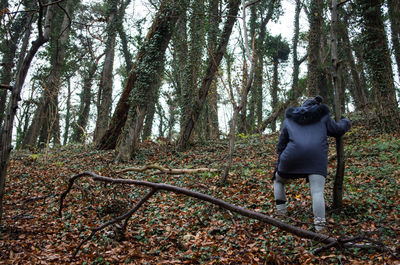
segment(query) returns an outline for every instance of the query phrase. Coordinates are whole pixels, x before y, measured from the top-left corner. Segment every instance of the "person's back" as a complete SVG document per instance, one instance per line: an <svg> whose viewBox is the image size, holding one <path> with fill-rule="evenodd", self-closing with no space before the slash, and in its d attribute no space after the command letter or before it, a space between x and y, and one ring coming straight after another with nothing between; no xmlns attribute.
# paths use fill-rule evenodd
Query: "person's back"
<svg viewBox="0 0 400 265"><path fill-rule="evenodd" d="M292 108L288 108L286 112L286 118L283 123L280 137L277 146L278 160L274 186L275 197L278 210L286 212L286 199L283 186L289 179L302 178L307 178L310 180L314 215L325 222L325 206L323 196L324 183L327 175L328 161L328 146L327 137L330 136L338 137L344 134L350 127L350 121L346 119L336 122L330 117L330 110L326 105L322 104L322 97L318 97L307 99L301 107Z"/></svg>

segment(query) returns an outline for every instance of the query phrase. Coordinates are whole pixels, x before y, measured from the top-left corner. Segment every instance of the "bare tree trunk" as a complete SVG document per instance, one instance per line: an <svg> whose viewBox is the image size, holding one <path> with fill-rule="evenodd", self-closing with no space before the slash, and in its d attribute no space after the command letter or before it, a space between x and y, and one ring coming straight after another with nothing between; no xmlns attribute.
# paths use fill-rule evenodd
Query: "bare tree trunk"
<svg viewBox="0 0 400 265"><path fill-rule="evenodd" d="M228 4L228 12L227 17L223 31L220 40L218 47L214 53L210 54L208 61L207 69L201 85L196 99L190 115L188 115L188 120L186 120L184 128L181 132L177 145L180 150L187 148L191 136L196 123L208 94L208 93L216 72L225 53L226 49L232 30L239 9L240 1L238 0L230 0Z"/></svg>
<svg viewBox="0 0 400 265"><path fill-rule="evenodd" d="M96 124L93 141L96 143L98 143L105 133L108 127L112 104L113 76L113 70L115 51L115 46L117 30L118 10L118 1L111 0L107 2L109 7L108 13L107 30L106 28L107 36L105 55L104 63L100 82L98 91L97 100L97 117Z"/></svg>
<svg viewBox="0 0 400 265"><path fill-rule="evenodd" d="M66 104L67 104L66 108L65 125L65 129L63 139L63 145L66 145L68 142L69 136L70 122L71 124L70 118L71 120L71 81L71 77L68 77L67 82L67 100Z"/></svg>
<svg viewBox="0 0 400 265"><path fill-rule="evenodd" d="M278 104L278 72L279 60L278 58L274 58L273 65L273 76L271 96L272 98L272 108L273 112L275 112ZM276 120L273 120L271 123L271 128L272 132L275 132L276 130Z"/></svg>
<svg viewBox="0 0 400 265"><path fill-rule="evenodd" d="M235 137L236 125L239 114L243 109L247 102L247 97L252 85L254 79L255 65L257 60L255 51L254 46L254 37L253 40L253 54L251 58L250 72L241 93L240 102L238 106L233 97L233 93L234 92L230 91L231 99L233 106L234 113L230 123L229 146L229 150L227 163L222 176L221 183L224 184L227 182L227 178L233 162L233 157L235 146ZM246 54L244 63L246 64L246 56L250 59L250 48L248 42L247 30L246 21L246 4L245 0L242 0L242 5L243 31L245 47L245 54Z"/></svg>
<svg viewBox="0 0 400 265"><path fill-rule="evenodd" d="M4 191L7 172L7 170L9 163L10 153L12 149L11 143L14 119L20 98L23 85L32 61L32 60L41 46L48 41L50 32L48 31L53 18L53 5L48 6L46 16L44 31L42 27L43 7L39 2L38 34L39 34L37 39L31 43L32 45L17 72L15 84L13 88L8 106L6 119L5 119L3 127L1 128L0 161L0 224L2 220Z"/></svg>
<svg viewBox="0 0 400 265"><path fill-rule="evenodd" d="M334 98L335 104L335 118L338 122L341 118L342 113L341 108L341 96L342 92L340 88L341 84L341 67L338 58L338 32L339 28L338 13L338 4L337 0L332 0L331 7L331 47L332 71L332 75L335 92ZM343 203L343 185L345 164L344 161L344 149L343 140L341 136L336 139L337 163L336 174L334 182L333 193L333 208L336 209L341 208Z"/></svg>

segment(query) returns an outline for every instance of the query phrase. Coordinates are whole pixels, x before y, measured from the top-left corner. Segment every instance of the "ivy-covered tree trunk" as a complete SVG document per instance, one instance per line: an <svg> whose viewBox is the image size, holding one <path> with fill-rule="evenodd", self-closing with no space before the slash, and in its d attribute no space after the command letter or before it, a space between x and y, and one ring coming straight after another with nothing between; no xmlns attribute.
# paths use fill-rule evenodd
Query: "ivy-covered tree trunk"
<svg viewBox="0 0 400 265"><path fill-rule="evenodd" d="M54 5L49 5L47 8L45 23L42 29L44 8L39 2L38 32L39 34L36 40L32 42L32 45L21 63L18 63L19 67L17 70L15 83L11 94L7 109L6 117L4 121L4 124L1 128L0 137L0 212L0 224L2 220L4 191L8 166L9 164L10 153L12 149L12 144L11 146L14 120L15 116L21 96L21 91L33 59L40 47L48 41L50 32L49 31L50 25L52 21L54 13L53 8Z"/></svg>
<svg viewBox="0 0 400 265"><path fill-rule="evenodd" d="M144 102L148 99L146 96L150 96L153 91L147 91L146 89L153 86L154 82L160 82L157 79L159 72L162 68L164 60L164 54L170 40L173 28L181 13L181 8L171 8L175 4L179 5L179 0L164 0L161 5L159 10L150 28L143 45L137 53L136 60L129 75L126 83L113 115L108 129L97 146L100 149L114 149L117 145L118 138L126 138L120 134L124 127L128 117L128 113L133 100L140 99ZM139 95L136 87L143 85L138 82L145 82ZM155 54L151 54L157 47L159 52ZM150 78L150 82L145 81L141 78ZM162 55L162 58L156 57L154 55ZM147 70L146 66L152 66ZM138 128L138 134L142 128ZM149 65L149 60L153 64ZM155 71L158 75L153 75ZM143 98L143 93L147 95ZM158 59L162 61L155 61Z"/></svg>
<svg viewBox="0 0 400 265"><path fill-rule="evenodd" d="M311 96L325 93L321 93L321 84L320 84L324 74L323 72L321 58L321 42L323 19L323 7L324 3L323 0L311 0L310 5L310 10L308 16L310 26L309 33L308 62L308 77L307 81L308 93Z"/></svg>
<svg viewBox="0 0 400 265"><path fill-rule="evenodd" d="M29 146L35 146L40 133L41 135L39 144L44 145L49 141L51 136L55 136L54 139L55 143L60 143L59 132L57 132L58 114L58 97L65 58L66 51L69 38L72 14L76 5L76 1L69 1L63 9L57 7L57 14L56 19L51 26L50 49L51 70L44 84L40 103L35 113L27 134L22 144L22 148L25 148ZM69 14L64 14L64 10Z"/></svg>
<svg viewBox="0 0 400 265"><path fill-rule="evenodd" d="M361 110L367 106L368 102L365 91L360 80L359 74L357 70L355 61L351 47L351 43L349 38L348 29L347 31L348 26L347 19L343 19L344 24L338 28L341 38L343 42L343 46L342 48L344 52L346 61L351 74L354 86L354 99L357 110Z"/></svg>
<svg viewBox="0 0 400 265"><path fill-rule="evenodd" d="M181 131L184 125L183 121L187 120L192 108L200 82L201 73L203 66L203 58L205 42L205 15L204 17L205 9L205 5L204 0L198 0L196 1L191 1L189 16L189 37L187 45L189 46L188 52L187 63L186 63L184 84L182 88L181 123ZM196 131L198 136L204 135L205 122L203 122L203 126L198 126ZM204 117L203 115L203 121L205 121Z"/></svg>
<svg viewBox="0 0 400 265"><path fill-rule="evenodd" d="M375 98L374 100L375 110L382 128L387 132L399 130L399 108L396 96L393 75L391 60L388 45L382 12L382 7L383 1L379 0L357 0L357 4L362 18L362 30L363 42L365 46L364 57L369 70Z"/></svg>
<svg viewBox="0 0 400 265"><path fill-rule="evenodd" d="M269 22L274 14L275 10L280 3L280 0L272 0L267 3L267 7L260 4L256 4L251 7L251 17L250 22L256 24L256 21L252 21L257 17L260 16L261 20L259 24L258 33L256 36L255 46L257 55L257 63L255 67L255 73L254 80L252 88L250 92L249 120L248 122L251 129L256 129L255 122L257 122L257 126L262 123L263 113L263 77L264 71L265 41L267 31L266 27Z"/></svg>
<svg viewBox="0 0 400 265"><path fill-rule="evenodd" d="M131 75L135 75L135 81L132 85L132 92L129 101L130 106L128 116L121 134L118 140L117 149L117 159L125 161L131 159L137 150L140 136L142 130L144 118L152 98L155 97L157 92L164 67L164 56L173 32L176 22L183 11L179 2L174 0L164 0L161 4L160 8L155 18L151 29L147 39L142 48L142 58L131 73Z"/></svg>
<svg viewBox="0 0 400 265"><path fill-rule="evenodd" d="M88 123L90 110L91 100L92 96L91 89L96 70L97 70L97 61L93 62L89 62L88 66L83 74L83 82L82 91L80 94L80 103L78 111L78 117L76 123L73 124L73 133L71 138L72 142L80 143L84 143L86 139L86 128Z"/></svg>
<svg viewBox="0 0 400 265"><path fill-rule="evenodd" d="M399 77L400 77L400 0L387 0L389 16L391 28L391 39L393 47L393 50L395 57L397 65L397 69Z"/></svg>
<svg viewBox="0 0 400 265"><path fill-rule="evenodd" d="M31 13L25 12L27 13L20 13L14 20L10 26L9 37L4 36L1 42L0 47L0 51L2 58L2 65L0 73L0 84L7 86L9 86L11 82L13 73L14 65L14 60L16 56L16 52L21 39L25 31L31 31L30 27L31 21L27 21L31 18ZM0 89L0 128L3 122L4 114L6 104L7 94L7 90L3 89ZM28 9L32 8L35 4L31 2L26 0L22 2ZM8 7L8 1L1 2L0 11Z"/></svg>
<svg viewBox="0 0 400 265"><path fill-rule="evenodd" d="M118 5L120 1L109 0L106 2L107 8L107 26L106 31L107 37L105 51L105 57L98 91L97 100L97 117L96 124L93 141L96 143L98 143L105 133L108 127L112 104L113 76L113 70L115 51L115 45L117 32L118 11Z"/></svg>
<svg viewBox="0 0 400 265"><path fill-rule="evenodd" d="M225 53L226 49L232 30L234 24L239 10L240 0L229 0L228 7L227 16L222 34L220 38L219 43L215 52L211 55L209 57L207 64L207 68L199 90L192 109L190 114L184 124L186 124L181 131L180 136L177 143L180 150L187 148L191 136L202 109L207 97L210 87L214 79L216 72Z"/></svg>
<svg viewBox="0 0 400 265"><path fill-rule="evenodd" d="M207 117L208 137L210 139L214 139L218 138L219 134L218 109L218 99L219 97L217 89L217 81L215 78L210 88L210 91L207 103L208 107ZM208 43L207 53L211 52L212 54L216 48L219 31L218 27L220 22L219 9L220 0L210 0L208 6L208 35L207 39Z"/></svg>

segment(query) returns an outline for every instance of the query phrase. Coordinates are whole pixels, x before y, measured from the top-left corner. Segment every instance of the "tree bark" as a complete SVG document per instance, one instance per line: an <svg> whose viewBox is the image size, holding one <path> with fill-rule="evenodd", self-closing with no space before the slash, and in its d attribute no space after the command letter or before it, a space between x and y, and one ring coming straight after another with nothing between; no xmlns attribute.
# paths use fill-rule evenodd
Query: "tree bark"
<svg viewBox="0 0 400 265"><path fill-rule="evenodd" d="M308 63L308 77L307 81L308 93L309 96L320 94L320 81L323 75L323 71L321 67L321 53L320 55L321 47L322 26L323 22L323 0L311 0L310 7L310 11L308 15L309 22L310 26L309 34Z"/></svg>
<svg viewBox="0 0 400 265"><path fill-rule="evenodd" d="M217 89L217 81L214 77L214 80L210 88L210 93L208 101L208 115L207 119L208 133L208 139L217 139L219 136L218 108L218 97L219 97ZM220 22L219 9L219 0L210 0L208 8L208 43L208 50L214 53L217 46L217 40L219 32L218 27Z"/></svg>
<svg viewBox="0 0 400 265"><path fill-rule="evenodd" d="M21 13L10 26L10 30L9 31L11 35L9 39L7 38L3 38L0 48L0 52L2 53L2 66L0 74L0 84L5 85L10 85L12 78L14 66L14 60L16 56L16 53L20 40L24 34L24 32L30 31L31 23L30 18L32 15L28 13ZM0 129L4 119L4 112L6 107L7 95L7 90L0 89ZM24 4L28 9L33 6L33 3L25 0ZM1 10L8 7L8 1L3 1Z"/></svg>
<svg viewBox="0 0 400 265"><path fill-rule="evenodd" d="M370 71L371 80L374 91L375 100L374 101L376 113L381 127L387 132L398 131L400 127L399 122L399 107L396 97L391 60L388 45L387 36L384 25L382 10L382 0L358 0L356 3L360 9L362 16L362 28L363 42L365 45L365 61Z"/></svg>
<svg viewBox="0 0 400 265"><path fill-rule="evenodd" d="M340 32L339 33L343 41L343 48L346 58L347 63L351 74L354 85L355 105L358 110L362 110L368 103L367 96L366 98L365 92L360 80L359 74L356 68L356 64L353 55L351 47L351 43L349 39L349 36L347 28L348 26L347 19L343 19L344 23L341 27L337 27Z"/></svg>
<svg viewBox="0 0 400 265"><path fill-rule="evenodd" d="M216 72L225 53L226 49L232 30L234 24L239 10L240 0L230 0L228 4L228 12L227 17L221 37L217 48L215 53L210 54L207 65L208 65L197 96L190 114L185 122L185 126L181 132L177 143L178 149L182 150L188 147L189 141L196 123L208 94L209 89L215 76Z"/></svg>
<svg viewBox="0 0 400 265"><path fill-rule="evenodd" d="M98 91L97 100L97 117L96 124L93 141L96 143L98 143L105 133L108 127L109 121L109 117L111 112L112 104L113 76L113 70L115 51L115 45L118 25L117 21L119 20L118 15L118 5L120 1L110 0L106 2L108 6L108 18L106 31L107 37L105 52L105 57Z"/></svg>
<svg viewBox="0 0 400 265"><path fill-rule="evenodd" d="M388 4L388 9L391 28L391 38L393 47L393 51L397 65L397 71L400 79L400 23L399 19L400 15L400 1L398 0L387 0Z"/></svg>
<svg viewBox="0 0 400 265"><path fill-rule="evenodd" d="M12 148L11 144L14 119L18 106L18 102L20 101L21 91L31 63L34 57L41 46L48 41L50 32L49 31L50 25L52 21L54 12L53 11L53 5L49 5L47 8L46 17L44 28L42 28L42 20L44 9L39 1L38 35L38 38L33 42L19 69L17 71L15 83L11 94L9 103L8 105L6 118L3 127L1 128L0 163L0 224L2 220L4 191L6 178L10 155Z"/></svg>
<svg viewBox="0 0 400 265"><path fill-rule="evenodd" d="M170 38L163 40L168 42L166 43L161 43L160 33L162 36L170 34L170 20L176 22L177 16L169 17L163 14L162 13L165 4L164 2L175 2L172 0L164 0L163 4L161 5L160 10L157 14L146 37L143 45L140 49L136 57L136 59L117 105L113 115L108 129L97 146L98 149L113 149L116 147L118 139L121 137L121 133L127 120L130 107L129 97L135 95L137 91L133 91L135 86L140 86L136 83L141 82L141 78L149 78L149 74L142 75L141 71L146 71L143 68L147 61L151 59L150 51L150 45L160 45L161 49L165 46L164 53L168 43ZM153 75L150 82L156 81ZM141 91L147 93L152 93L149 91ZM142 88L145 90L147 85ZM164 50L160 50L161 54ZM159 61L155 64L161 63ZM168 28L167 32L164 31ZM168 12L172 12L170 9ZM152 66L156 68L156 65Z"/></svg>
<svg viewBox="0 0 400 265"><path fill-rule="evenodd" d="M125 161L130 160L137 150L140 136L142 130L144 118L150 102L157 92L164 67L164 55L172 35L176 22L183 11L178 3L173 0L164 0L161 5L159 12L157 14L150 32L152 38L148 38L143 48L143 55L140 65L136 66L132 74L136 75L135 81L133 85L132 93L130 101L130 109L127 121L124 126L123 132L118 139L117 149L117 159Z"/></svg>
<svg viewBox="0 0 400 265"><path fill-rule="evenodd" d="M39 144L43 144L49 141L51 136L55 136L54 139L55 144L60 142L59 136L59 132L57 132L58 114L58 96L61 83L61 77L63 70L67 45L69 38L71 18L75 5L74 1L69 1L65 8L66 14L59 8L56 15L61 17L61 23L54 23L50 25L52 33L50 43L51 70L45 82L39 105L35 113L27 134L22 144L22 148L26 148L30 146L35 146L40 133L42 136Z"/></svg>
<svg viewBox="0 0 400 265"><path fill-rule="evenodd" d="M73 124L73 130L72 141L79 143L84 143L86 139L86 128L88 123L90 110L91 100L92 96L91 93L91 89L95 73L97 69L97 61L91 62L83 75L83 84L82 91L80 95L80 104L78 112L78 118L75 124Z"/></svg>
<svg viewBox="0 0 400 265"><path fill-rule="evenodd" d="M203 58L205 42L205 29L204 25L205 23L204 8L205 10L204 0L199 0L195 1L191 1L191 14L189 16L189 37L187 45L189 46L186 66L185 71L184 85L182 87L182 93L181 120L186 121L191 114L192 107L194 104L199 85L200 76L203 64ZM196 135L200 136L203 135L204 130L204 126L198 126L196 130ZM182 131L185 125L183 121L181 124L181 129Z"/></svg>
<svg viewBox="0 0 400 265"><path fill-rule="evenodd" d="M332 0L331 5L331 49L332 71L332 77L335 90L334 98L335 104L335 118L338 122L341 118L342 113L341 108L341 88L340 90L341 82L341 68L340 63L338 59L338 31L339 26L338 15L338 4L337 0ZM333 193L333 209L337 209L342 207L343 201L343 185L345 164L344 163L344 153L343 138L339 136L336 140L337 162L336 174L334 182Z"/></svg>

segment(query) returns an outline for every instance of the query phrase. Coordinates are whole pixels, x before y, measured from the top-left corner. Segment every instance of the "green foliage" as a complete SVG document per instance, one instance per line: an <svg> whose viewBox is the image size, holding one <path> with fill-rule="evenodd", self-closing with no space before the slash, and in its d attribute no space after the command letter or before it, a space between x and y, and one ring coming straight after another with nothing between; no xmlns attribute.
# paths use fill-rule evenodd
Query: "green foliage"
<svg viewBox="0 0 400 265"><path fill-rule="evenodd" d="M278 59L282 61L286 61L288 58L290 51L289 45L287 41L283 39L281 35L276 36L272 36L268 34L266 36L265 44L265 48L267 55L273 59Z"/></svg>

